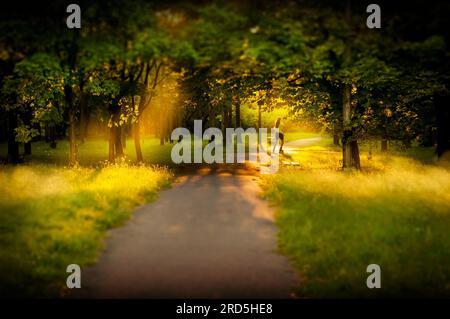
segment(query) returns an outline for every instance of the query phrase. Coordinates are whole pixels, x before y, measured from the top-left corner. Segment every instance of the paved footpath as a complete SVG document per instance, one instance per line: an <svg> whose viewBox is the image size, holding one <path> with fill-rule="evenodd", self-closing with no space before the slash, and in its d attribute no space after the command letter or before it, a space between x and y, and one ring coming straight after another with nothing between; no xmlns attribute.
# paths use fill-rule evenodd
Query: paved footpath
<svg viewBox="0 0 450 319"><path fill-rule="evenodd" d="M235 170L204 168L181 177L172 188L161 192L159 199L152 203L137 208L132 219L122 227L111 230L106 241L106 248L95 265L82 270L82 288L70 297L93 298L289 298L293 287L297 284L297 277L288 263L287 258L277 253L276 236L277 229L273 223L274 209L269 206L268 202L258 196L260 190L257 184L257 177L244 170L240 173Z"/></svg>

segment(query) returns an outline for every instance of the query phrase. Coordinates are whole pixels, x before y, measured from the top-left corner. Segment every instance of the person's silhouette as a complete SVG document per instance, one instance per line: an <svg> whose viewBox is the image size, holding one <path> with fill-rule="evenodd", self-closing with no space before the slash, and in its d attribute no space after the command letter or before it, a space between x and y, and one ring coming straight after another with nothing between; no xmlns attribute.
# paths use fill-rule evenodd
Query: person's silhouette
<svg viewBox="0 0 450 319"><path fill-rule="evenodd" d="M284 138L284 134L280 131L279 130L278 137L278 138L276 138L273 149L273 152L275 152L277 144L278 144L278 139L280 140L280 147L279 152L282 153L283 153ZM278 129L279 129L281 121L281 118L277 118L275 125L275 128Z"/></svg>

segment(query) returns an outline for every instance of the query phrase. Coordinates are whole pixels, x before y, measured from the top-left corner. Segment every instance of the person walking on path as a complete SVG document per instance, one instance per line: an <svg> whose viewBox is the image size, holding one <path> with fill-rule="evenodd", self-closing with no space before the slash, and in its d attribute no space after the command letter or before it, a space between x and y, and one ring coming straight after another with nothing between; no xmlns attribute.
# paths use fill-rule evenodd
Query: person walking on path
<svg viewBox="0 0 450 319"><path fill-rule="evenodd" d="M283 132L279 131L278 134L278 136L276 137L273 149L273 152L275 152L277 144L278 144L278 140L280 140L280 146L279 153L282 154L283 154L284 136ZM281 121L281 118L277 118L275 125L275 129L279 129Z"/></svg>

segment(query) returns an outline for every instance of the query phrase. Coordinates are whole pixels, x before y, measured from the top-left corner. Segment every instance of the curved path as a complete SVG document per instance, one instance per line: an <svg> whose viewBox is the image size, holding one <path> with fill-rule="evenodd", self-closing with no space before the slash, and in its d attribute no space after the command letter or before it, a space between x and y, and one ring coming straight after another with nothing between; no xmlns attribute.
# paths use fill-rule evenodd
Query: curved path
<svg viewBox="0 0 450 319"><path fill-rule="evenodd" d="M283 148L285 153L291 153L299 150L299 148L313 144L322 140L322 137L311 137L313 138L308 138L295 140L288 142L285 143Z"/></svg>
<svg viewBox="0 0 450 319"><path fill-rule="evenodd" d="M297 284L297 278L290 267L286 258L276 253L276 228L273 223L273 210L268 203L260 198L256 177L247 169L238 170L236 164L233 169L228 166L203 168L185 175L170 189L161 192L158 200L153 203L139 207L130 221L123 227L111 230L106 243L106 248L95 266L82 270L82 287L70 297L93 298L289 298L293 287Z"/></svg>

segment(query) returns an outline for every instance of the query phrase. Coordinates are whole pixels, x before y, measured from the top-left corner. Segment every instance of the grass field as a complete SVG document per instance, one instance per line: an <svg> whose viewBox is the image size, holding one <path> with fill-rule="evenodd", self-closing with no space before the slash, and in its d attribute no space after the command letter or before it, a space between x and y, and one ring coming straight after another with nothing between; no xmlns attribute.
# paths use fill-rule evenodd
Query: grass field
<svg viewBox="0 0 450 319"><path fill-rule="evenodd" d="M361 146L361 160L363 168L361 172L342 172L340 147L332 146L330 138L325 138L317 144L305 147L290 158L300 163L300 167L284 167L278 174L262 176L263 194L278 205L277 223L279 227L279 249L289 256L301 279L297 292L299 298L370 297L450 297L450 169L433 165L434 158L432 149L414 148L406 151L392 150L385 155L376 151L373 144L367 143ZM373 263L381 266L382 289L371 289L366 288L366 267Z"/></svg>
<svg viewBox="0 0 450 319"><path fill-rule="evenodd" d="M72 264L86 265L94 262L103 244L103 239L107 229L119 225L129 218L134 207L138 205L156 199L158 190L169 185L173 175L166 169L157 167L118 165L93 168L84 167L74 168L66 168L53 165L31 164L20 166L0 166L0 253L0 296L43 297L57 296L65 285L67 265Z"/></svg>
<svg viewBox="0 0 450 319"><path fill-rule="evenodd" d="M69 144L67 140L59 140L56 148L52 149L49 144L42 141L32 142L32 155L26 156L25 161L31 163L40 163L62 165L67 165L69 158ZM101 139L92 139L78 145L78 159L81 166L92 166L108 160L108 141ZM142 151L145 163L149 164L170 165L172 162L170 156L170 152L172 148L173 144L166 144L161 147L159 139L155 138L146 138L141 141ZM128 139L124 151L128 161L134 162L136 158L135 150L133 140ZM6 143L0 143L0 157L6 158L7 151L7 147Z"/></svg>

